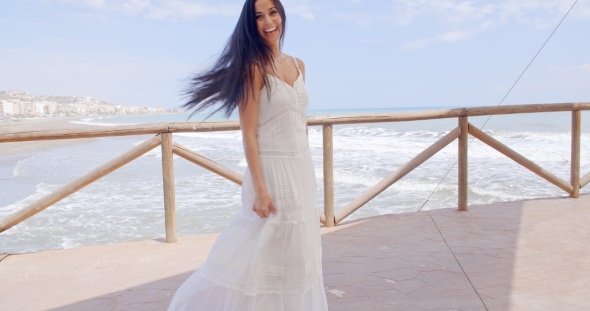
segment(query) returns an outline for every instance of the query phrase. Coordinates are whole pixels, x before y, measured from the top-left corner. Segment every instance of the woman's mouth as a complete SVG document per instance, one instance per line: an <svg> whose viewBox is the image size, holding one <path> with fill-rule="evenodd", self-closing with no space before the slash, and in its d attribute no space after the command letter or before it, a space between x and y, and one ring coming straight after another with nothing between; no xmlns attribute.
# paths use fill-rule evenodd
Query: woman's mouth
<svg viewBox="0 0 590 311"><path fill-rule="evenodd" d="M267 29L264 30L265 35L266 34L270 34L273 33L277 31L277 27L275 25L275 27Z"/></svg>

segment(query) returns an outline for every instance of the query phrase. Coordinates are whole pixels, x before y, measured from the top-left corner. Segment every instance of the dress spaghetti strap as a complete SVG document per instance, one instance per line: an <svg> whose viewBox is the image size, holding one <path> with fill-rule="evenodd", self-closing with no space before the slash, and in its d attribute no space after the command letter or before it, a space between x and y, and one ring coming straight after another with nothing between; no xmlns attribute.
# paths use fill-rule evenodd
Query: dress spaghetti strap
<svg viewBox="0 0 590 311"><path fill-rule="evenodd" d="M299 68L297 60L293 55L292 57L295 63L295 65L299 73L300 74L301 74L301 70Z"/></svg>

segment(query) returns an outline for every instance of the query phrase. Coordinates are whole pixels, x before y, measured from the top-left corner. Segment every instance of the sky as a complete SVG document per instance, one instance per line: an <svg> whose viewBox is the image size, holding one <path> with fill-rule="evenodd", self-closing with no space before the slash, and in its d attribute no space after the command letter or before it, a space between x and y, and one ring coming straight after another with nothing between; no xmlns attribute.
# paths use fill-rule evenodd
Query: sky
<svg viewBox="0 0 590 311"><path fill-rule="evenodd" d="M283 0L288 22L283 52L300 58L306 65L306 85L310 94L310 109L349 109L419 107L461 107L497 105L571 6L575 0L505 0L487 1L419 0ZM182 91L190 77L211 65L221 51L235 26L243 1L229 0L53 0L33 1L0 0L0 90L21 90L36 95L91 96L126 106L177 107L183 103ZM590 101L590 0L580 0L503 104L548 103Z"/></svg>

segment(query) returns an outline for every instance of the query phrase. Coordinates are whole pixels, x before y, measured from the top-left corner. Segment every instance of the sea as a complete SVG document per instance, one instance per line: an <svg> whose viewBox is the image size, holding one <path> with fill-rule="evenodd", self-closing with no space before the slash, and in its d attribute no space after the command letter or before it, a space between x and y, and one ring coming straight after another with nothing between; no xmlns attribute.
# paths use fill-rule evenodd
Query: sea
<svg viewBox="0 0 590 311"><path fill-rule="evenodd" d="M0 253L21 253L160 238L165 237L161 152L159 147L12 228L0 234ZM457 118L436 120L346 125L334 126L334 177L336 210L350 202L456 127ZM37 152L0 157L0 219L23 208L96 167L148 139L150 135L97 138L78 144L56 147ZM570 181L571 112L557 112L470 118L470 122L495 138L564 180ZM174 164L178 234L182 236L221 232L240 210L241 187L175 155ZM347 220L378 215L457 207L457 143L454 142L355 212ZM477 140L472 140L469 149L469 204L473 205L538 198L565 197L567 193ZM247 166L243 151L241 133L237 131L173 134L174 141L242 174ZM188 114L94 117L70 122L107 127L121 125L187 121ZM309 142L316 171L317 187L317 209L323 208L322 127L309 127ZM590 172L590 112L582 112L581 175ZM401 108L389 109L313 110L308 115L319 116L438 109L442 108ZM202 122L204 115L196 115L190 121ZM223 120L224 116L212 116L209 121ZM590 185L580 192L590 194Z"/></svg>

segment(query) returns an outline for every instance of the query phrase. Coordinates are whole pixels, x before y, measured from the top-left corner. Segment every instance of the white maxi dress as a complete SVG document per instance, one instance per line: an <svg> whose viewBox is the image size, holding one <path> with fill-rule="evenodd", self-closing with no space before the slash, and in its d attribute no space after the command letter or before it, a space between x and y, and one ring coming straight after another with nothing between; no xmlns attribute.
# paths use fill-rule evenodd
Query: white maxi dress
<svg viewBox="0 0 590 311"><path fill-rule="evenodd" d="M255 198L255 193L249 169L245 172L242 189L242 210L216 240L205 263L184 282L174 295L168 311L328 311L322 272L322 253L318 211L316 207L316 191L315 174L306 133L306 112L309 99L298 66L299 76L292 87L277 77L269 75L270 94L265 86L260 92L259 118L257 130L261 171L264 183L278 212L263 219L252 211Z"/></svg>

